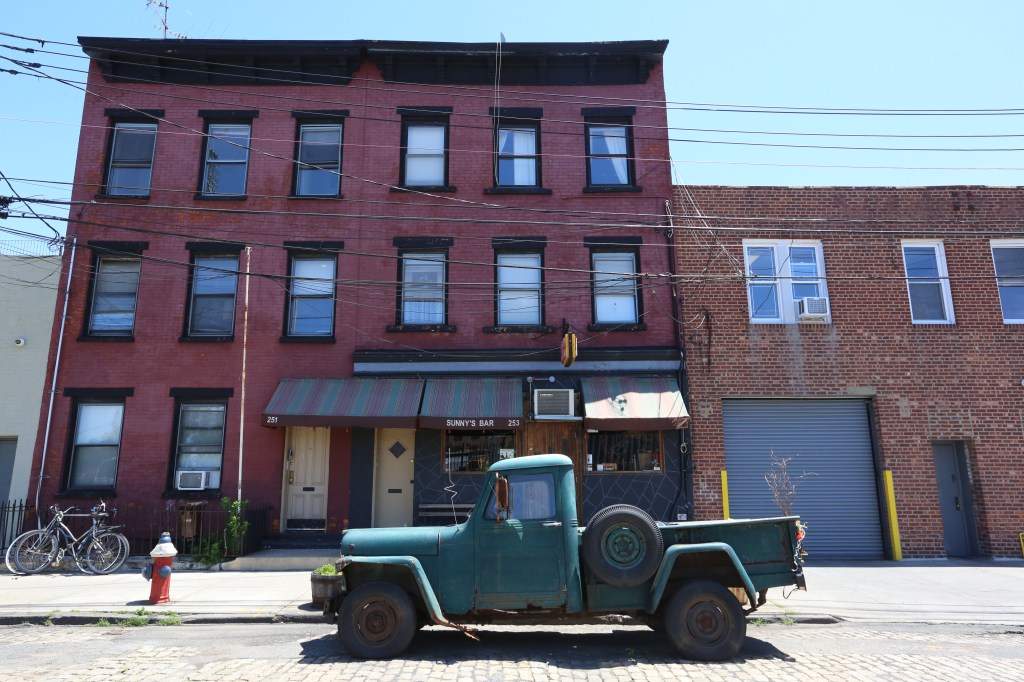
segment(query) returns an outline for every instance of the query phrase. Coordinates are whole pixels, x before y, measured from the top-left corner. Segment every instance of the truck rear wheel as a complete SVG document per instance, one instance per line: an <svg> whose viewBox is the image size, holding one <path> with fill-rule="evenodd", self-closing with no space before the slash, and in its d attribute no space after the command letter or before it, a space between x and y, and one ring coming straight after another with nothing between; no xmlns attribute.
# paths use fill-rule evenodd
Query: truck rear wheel
<svg viewBox="0 0 1024 682"><path fill-rule="evenodd" d="M664 613L665 629L674 647L687 658L708 661L732 659L739 653L745 638L746 622L741 606L732 593L715 581L701 580L690 582L679 589L666 606Z"/></svg>
<svg viewBox="0 0 1024 682"><path fill-rule="evenodd" d="M664 543L662 535L654 520L644 510L628 505L614 505L599 511L590 521L583 533L582 544L584 558L594 575L607 584L619 587L630 587L640 584L652 577L660 566L664 551Z"/></svg>
<svg viewBox="0 0 1024 682"><path fill-rule="evenodd" d="M383 659L392 658L402 653L410 644L416 631L416 613L411 599L407 593L398 586L384 582L370 582L357 587L343 600L338 618L338 635L343 645L352 656L362 658Z"/></svg>

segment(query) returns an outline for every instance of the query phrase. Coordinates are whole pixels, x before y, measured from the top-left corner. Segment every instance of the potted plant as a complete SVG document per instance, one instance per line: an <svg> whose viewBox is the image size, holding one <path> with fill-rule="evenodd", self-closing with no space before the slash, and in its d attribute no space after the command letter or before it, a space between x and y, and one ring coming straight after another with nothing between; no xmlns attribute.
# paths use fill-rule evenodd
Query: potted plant
<svg viewBox="0 0 1024 682"><path fill-rule="evenodd" d="M311 577L312 605L317 606L323 606L327 601L336 597L341 593L342 575L338 573L334 564L325 564L312 571Z"/></svg>

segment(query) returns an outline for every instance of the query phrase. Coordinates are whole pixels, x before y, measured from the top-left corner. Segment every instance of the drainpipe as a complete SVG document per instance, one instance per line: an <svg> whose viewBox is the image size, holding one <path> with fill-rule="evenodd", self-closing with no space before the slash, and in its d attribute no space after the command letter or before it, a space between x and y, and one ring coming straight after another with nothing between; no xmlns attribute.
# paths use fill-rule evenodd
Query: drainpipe
<svg viewBox="0 0 1024 682"><path fill-rule="evenodd" d="M245 294L244 303L241 383L239 444L238 461L237 500L240 504L242 500L242 486L243 464L245 412L246 400L247 356L247 342L249 299L250 271L251 257L251 246L246 246L246 255Z"/></svg>
<svg viewBox="0 0 1024 682"><path fill-rule="evenodd" d="M670 273L673 279L670 285L673 325L677 350L679 354L680 364L677 377L681 390L684 403L688 410L692 408L687 371L687 359L680 321L682 314L682 303L678 296L677 272L673 246L674 224L671 202L666 199L665 207L669 225L664 234L666 238ZM694 513L693 504L693 454L691 430L688 425L686 429L678 430L680 454L679 461L679 483L676 496L669 511L670 515L676 513L680 497L686 489L686 501L683 509L687 520L693 520ZM677 519L669 518L671 522Z"/></svg>
<svg viewBox="0 0 1024 682"><path fill-rule="evenodd" d="M52 416L56 392L56 386L61 355L64 332L67 317L67 313L77 241L77 236L71 236L71 252L65 290L65 299L63 305L50 391L49 400L39 472L35 497L35 504L37 515L37 527L42 528L41 521L42 517L39 507L42 483L43 483Z"/></svg>

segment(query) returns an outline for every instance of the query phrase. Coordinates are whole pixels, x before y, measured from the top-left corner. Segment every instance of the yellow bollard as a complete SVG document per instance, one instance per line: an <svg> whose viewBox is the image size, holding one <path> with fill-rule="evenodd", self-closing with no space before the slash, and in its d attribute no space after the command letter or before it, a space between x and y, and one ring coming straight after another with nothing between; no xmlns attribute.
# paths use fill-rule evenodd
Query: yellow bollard
<svg viewBox="0 0 1024 682"><path fill-rule="evenodd" d="M888 512L891 541L894 560L901 561L902 557L899 530L898 525L893 482L892 473L890 469L884 469L884 481Z"/></svg>
<svg viewBox="0 0 1024 682"><path fill-rule="evenodd" d="M723 517L726 519L730 518L730 513L728 489L728 476L726 470L722 470L721 473L722 500L723 508Z"/></svg>

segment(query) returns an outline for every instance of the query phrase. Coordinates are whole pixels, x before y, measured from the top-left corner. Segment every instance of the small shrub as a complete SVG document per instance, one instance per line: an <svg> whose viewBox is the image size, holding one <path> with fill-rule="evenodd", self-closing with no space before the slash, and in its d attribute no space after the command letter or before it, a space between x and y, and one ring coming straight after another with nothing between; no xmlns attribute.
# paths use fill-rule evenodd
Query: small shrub
<svg viewBox="0 0 1024 682"><path fill-rule="evenodd" d="M141 627L149 624L150 620L149 616L143 616L140 615L136 616L132 616L121 621L120 624L121 627Z"/></svg>
<svg viewBox="0 0 1024 682"><path fill-rule="evenodd" d="M161 617L157 619L156 624L162 626L176 626L182 624L181 616L174 611L167 612Z"/></svg>
<svg viewBox="0 0 1024 682"><path fill-rule="evenodd" d="M335 565L331 564L325 564L318 567L312 572L316 575L330 576L337 575L337 571Z"/></svg>

